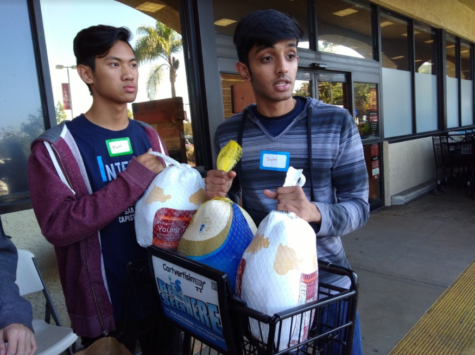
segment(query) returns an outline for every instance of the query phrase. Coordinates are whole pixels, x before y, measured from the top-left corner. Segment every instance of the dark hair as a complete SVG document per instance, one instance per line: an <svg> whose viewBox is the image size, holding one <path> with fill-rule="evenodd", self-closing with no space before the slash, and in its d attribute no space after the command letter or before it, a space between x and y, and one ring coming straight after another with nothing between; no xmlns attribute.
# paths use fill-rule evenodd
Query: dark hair
<svg viewBox="0 0 475 355"><path fill-rule="evenodd" d="M237 50L239 61L249 66L248 57L249 51L256 45L270 47L279 41L286 40L296 39L297 43L303 36L303 32L296 19L289 15L272 9L267 10L259 10L251 13L242 19L237 26L234 35L234 43Z"/></svg>
<svg viewBox="0 0 475 355"><path fill-rule="evenodd" d="M125 27L116 27L104 25L97 25L81 30L74 39L73 44L74 53L76 57L77 65L82 65L89 66L94 73L95 69L95 61L96 57L100 58L106 56L111 48L119 41L127 43L133 52L133 49L129 42L131 37L131 33L129 29ZM87 84L90 91L92 95L91 87Z"/></svg>

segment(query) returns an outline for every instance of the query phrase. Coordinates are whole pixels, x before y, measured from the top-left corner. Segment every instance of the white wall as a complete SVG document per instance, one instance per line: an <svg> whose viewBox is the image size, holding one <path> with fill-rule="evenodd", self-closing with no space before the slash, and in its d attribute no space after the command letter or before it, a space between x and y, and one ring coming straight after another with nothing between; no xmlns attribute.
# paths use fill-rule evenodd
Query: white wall
<svg viewBox="0 0 475 355"><path fill-rule="evenodd" d="M66 309L64 298L57 268L56 258L53 246L43 237L35 217L33 210L24 211L6 214L2 215L1 218L5 233L11 237L14 244L20 249L26 249L32 252L35 256L40 269L57 311L64 326L70 326L70 321ZM43 318L45 305L44 300L42 293L25 297L33 304L33 316L36 318Z"/></svg>
<svg viewBox="0 0 475 355"><path fill-rule="evenodd" d="M386 142L383 143L384 164L385 206L391 206L391 196L421 184L435 179L435 165L432 142L432 137L427 137L403 142L390 144Z"/></svg>

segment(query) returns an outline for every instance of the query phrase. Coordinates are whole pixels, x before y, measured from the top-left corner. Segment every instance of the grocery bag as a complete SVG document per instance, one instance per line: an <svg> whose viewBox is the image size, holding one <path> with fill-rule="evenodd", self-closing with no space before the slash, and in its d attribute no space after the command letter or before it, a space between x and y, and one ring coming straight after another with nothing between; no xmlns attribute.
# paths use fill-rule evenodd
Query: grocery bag
<svg viewBox="0 0 475 355"><path fill-rule="evenodd" d="M226 198L218 197L204 203L197 212L183 235L178 247L178 253L189 258L225 272L228 277L232 292L234 292L238 266L244 251L252 240L257 228L248 213L238 205ZM219 170L230 171L241 157L242 151L239 145L231 140L220 152L217 165Z"/></svg>
<svg viewBox="0 0 475 355"><path fill-rule="evenodd" d="M318 268L316 242L316 235L310 224L293 213L282 211L272 211L260 224L253 240L244 253L240 263L237 277L236 294L251 308L271 316L277 313L317 300L318 280ZM285 349L306 340L313 318L313 312L306 312L284 320L280 334L280 341L277 345L279 350ZM269 330L268 325L260 324L256 320L250 319L250 324L252 335L267 342ZM292 186L302 171L290 168L284 186ZM277 344L279 334L276 334L275 340ZM305 179L299 180L304 183Z"/></svg>
<svg viewBox="0 0 475 355"><path fill-rule="evenodd" d="M154 245L167 250L176 250L182 236L199 207L206 201L206 195L204 182L199 172L187 164L181 164L173 159L161 153L151 152L150 154L160 157L165 163L166 167L154 179L143 195L138 201L135 208L135 226L137 241L143 247Z"/></svg>

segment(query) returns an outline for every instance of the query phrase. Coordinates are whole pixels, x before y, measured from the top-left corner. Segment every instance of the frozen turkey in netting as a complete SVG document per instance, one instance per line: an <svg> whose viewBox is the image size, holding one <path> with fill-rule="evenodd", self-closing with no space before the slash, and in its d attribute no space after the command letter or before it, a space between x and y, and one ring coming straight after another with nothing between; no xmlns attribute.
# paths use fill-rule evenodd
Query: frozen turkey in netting
<svg viewBox="0 0 475 355"><path fill-rule="evenodd" d="M252 240L257 229L255 224L247 212L227 198L216 197L201 206L183 236L177 251L182 255L222 271L226 273L233 293L234 292L238 266L244 251ZM217 159L218 170L229 172L237 163L242 155L242 150L239 144L231 140L221 150Z"/></svg>
<svg viewBox="0 0 475 355"><path fill-rule="evenodd" d="M166 155L155 152L150 153L163 159L166 166L155 178L137 203L135 209L135 227L137 240L140 245L144 247L155 245L163 249L176 250L182 236L198 209L206 199L205 187L204 182L199 172L187 164L181 164Z"/></svg>
<svg viewBox="0 0 475 355"><path fill-rule="evenodd" d="M271 316L277 313L317 300L318 282L318 269L316 239L315 233L310 224L293 213L282 211L272 211L260 224L253 240L244 253L239 266L236 284L236 294L251 308ZM275 340L278 350L282 350L306 340L310 328L313 321L314 310L283 320L281 331L276 333ZM259 324L257 320L250 319L250 326L253 337L267 341L269 330L269 326L265 324ZM285 185L296 186L295 182Z"/></svg>
<svg viewBox="0 0 475 355"><path fill-rule="evenodd" d="M252 240L257 228L251 218L245 210L227 198L215 198L203 204L195 215L192 221L185 232L179 244L178 249L179 254L207 265L222 271L226 273L232 290L234 292L238 266L244 251L248 246Z"/></svg>

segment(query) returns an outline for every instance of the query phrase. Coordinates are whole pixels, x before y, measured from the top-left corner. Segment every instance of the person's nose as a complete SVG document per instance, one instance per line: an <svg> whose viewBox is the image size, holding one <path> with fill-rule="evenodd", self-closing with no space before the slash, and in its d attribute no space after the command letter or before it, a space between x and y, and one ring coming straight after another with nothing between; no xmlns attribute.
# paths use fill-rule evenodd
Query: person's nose
<svg viewBox="0 0 475 355"><path fill-rule="evenodd" d="M277 74L281 75L283 74L287 74L288 70L288 64L284 56L280 56L277 60L277 65L276 70Z"/></svg>
<svg viewBox="0 0 475 355"><path fill-rule="evenodd" d="M132 68L129 66L124 66L122 76L123 76L123 80L133 80L134 76L134 74Z"/></svg>

